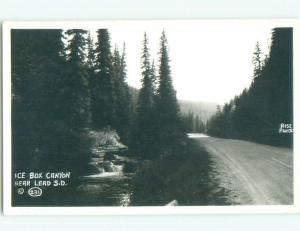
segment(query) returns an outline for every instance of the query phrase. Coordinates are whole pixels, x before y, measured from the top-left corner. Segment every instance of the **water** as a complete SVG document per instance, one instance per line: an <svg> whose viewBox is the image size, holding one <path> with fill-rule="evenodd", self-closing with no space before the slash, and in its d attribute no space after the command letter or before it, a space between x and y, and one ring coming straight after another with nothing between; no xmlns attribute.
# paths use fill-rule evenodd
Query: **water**
<svg viewBox="0 0 300 231"><path fill-rule="evenodd" d="M81 177L79 180L79 185L76 189L77 203L81 204L97 206L126 206L130 205L132 191L130 185L133 176L139 160L135 157L130 157L124 153L116 151L112 153L101 149L92 149L94 156L91 160L90 165L94 166L99 171L95 174Z"/></svg>

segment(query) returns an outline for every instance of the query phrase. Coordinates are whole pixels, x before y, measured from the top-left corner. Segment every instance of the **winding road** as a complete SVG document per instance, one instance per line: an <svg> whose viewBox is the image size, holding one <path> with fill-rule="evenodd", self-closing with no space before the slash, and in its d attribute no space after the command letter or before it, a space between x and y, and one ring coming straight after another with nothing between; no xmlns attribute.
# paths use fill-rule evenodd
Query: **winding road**
<svg viewBox="0 0 300 231"><path fill-rule="evenodd" d="M213 166L212 176L218 180L221 186L228 192L229 196L228 200L233 204L254 205L284 205L293 204L293 153L292 149L275 147L241 140L224 139L211 137L200 134L189 137L198 141L200 146L204 147L211 156L213 162Z"/></svg>

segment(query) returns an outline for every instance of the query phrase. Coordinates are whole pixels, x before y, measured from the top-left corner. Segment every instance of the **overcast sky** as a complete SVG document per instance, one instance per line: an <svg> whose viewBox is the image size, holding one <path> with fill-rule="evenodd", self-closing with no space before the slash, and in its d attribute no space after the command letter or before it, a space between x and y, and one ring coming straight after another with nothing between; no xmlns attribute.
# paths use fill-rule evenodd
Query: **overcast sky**
<svg viewBox="0 0 300 231"><path fill-rule="evenodd" d="M117 26L109 28L112 47L116 44L121 48L123 43L126 42L127 56L128 82L131 86L139 88L141 79L140 66L141 49L142 47L143 33L146 32L149 39L150 52L156 63L158 59L159 39L163 29L165 30L169 45L169 52L172 75L174 86L177 92L177 98L182 99L196 101L213 102L221 104L227 102L236 95L242 92L244 88L249 86L252 80L253 66L251 62L256 42L259 42L264 53L268 53L268 48L270 44L271 32L271 26L256 24L246 24L237 22L235 23L186 23L158 24L136 25L128 23L122 26Z"/></svg>

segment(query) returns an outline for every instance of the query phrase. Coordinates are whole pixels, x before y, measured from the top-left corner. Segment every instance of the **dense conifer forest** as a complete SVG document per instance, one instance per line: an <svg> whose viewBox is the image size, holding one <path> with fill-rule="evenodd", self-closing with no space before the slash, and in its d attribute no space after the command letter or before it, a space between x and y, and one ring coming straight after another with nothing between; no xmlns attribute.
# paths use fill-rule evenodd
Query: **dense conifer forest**
<svg viewBox="0 0 300 231"><path fill-rule="evenodd" d="M25 30L12 30L12 116L13 130L12 134L14 166L16 170L57 170L62 169L71 171L75 175L81 175L89 172L88 162L90 158L90 141L88 131L98 131L107 129L116 130L122 142L128 146L133 152L145 158L151 159L172 153L177 147L180 142L175 141L186 139L179 112L179 108L171 76L171 70L169 62L167 38L164 31L161 36L158 65L154 63L149 54L148 40L145 32L143 42L143 49L141 53L141 64L142 87L139 92L135 105L127 81L126 58L126 49L125 42L122 48L116 46L112 47L108 29L97 29L97 41L94 41L89 32L81 29L59 30Z"/></svg>
<svg viewBox="0 0 300 231"><path fill-rule="evenodd" d="M293 36L291 28L273 28L270 50L269 54L264 57L261 51L260 46L257 42L253 56L253 78L251 86L222 107L218 107L217 113L208 121L207 128L207 133L213 136L228 138L248 140L267 144L283 146L292 146L293 138L290 132L292 128L293 120L293 51L292 40ZM281 127L283 123L285 127Z"/></svg>

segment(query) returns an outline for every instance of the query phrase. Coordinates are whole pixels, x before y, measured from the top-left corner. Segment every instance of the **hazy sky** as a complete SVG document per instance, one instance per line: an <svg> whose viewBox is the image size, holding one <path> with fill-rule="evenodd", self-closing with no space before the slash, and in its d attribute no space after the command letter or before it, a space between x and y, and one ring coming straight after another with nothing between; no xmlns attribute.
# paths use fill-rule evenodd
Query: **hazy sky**
<svg viewBox="0 0 300 231"><path fill-rule="evenodd" d="M271 27L264 25L257 24L229 23L199 23L183 23L161 24L149 23L146 25L133 25L129 23L122 26L117 26L109 28L111 36L112 47L116 44L121 47L124 41L126 43L127 57L128 83L132 86L139 88L141 79L140 66L141 49L142 47L143 33L146 32L149 39L150 52L156 63L158 59L159 38L163 29L165 30L169 45L169 53L173 82L179 99L198 101L215 102L221 104L227 102L242 91L244 88L249 86L252 80L253 69L252 60L254 50L256 42L259 41L263 52L267 53L270 44L271 32Z"/></svg>

